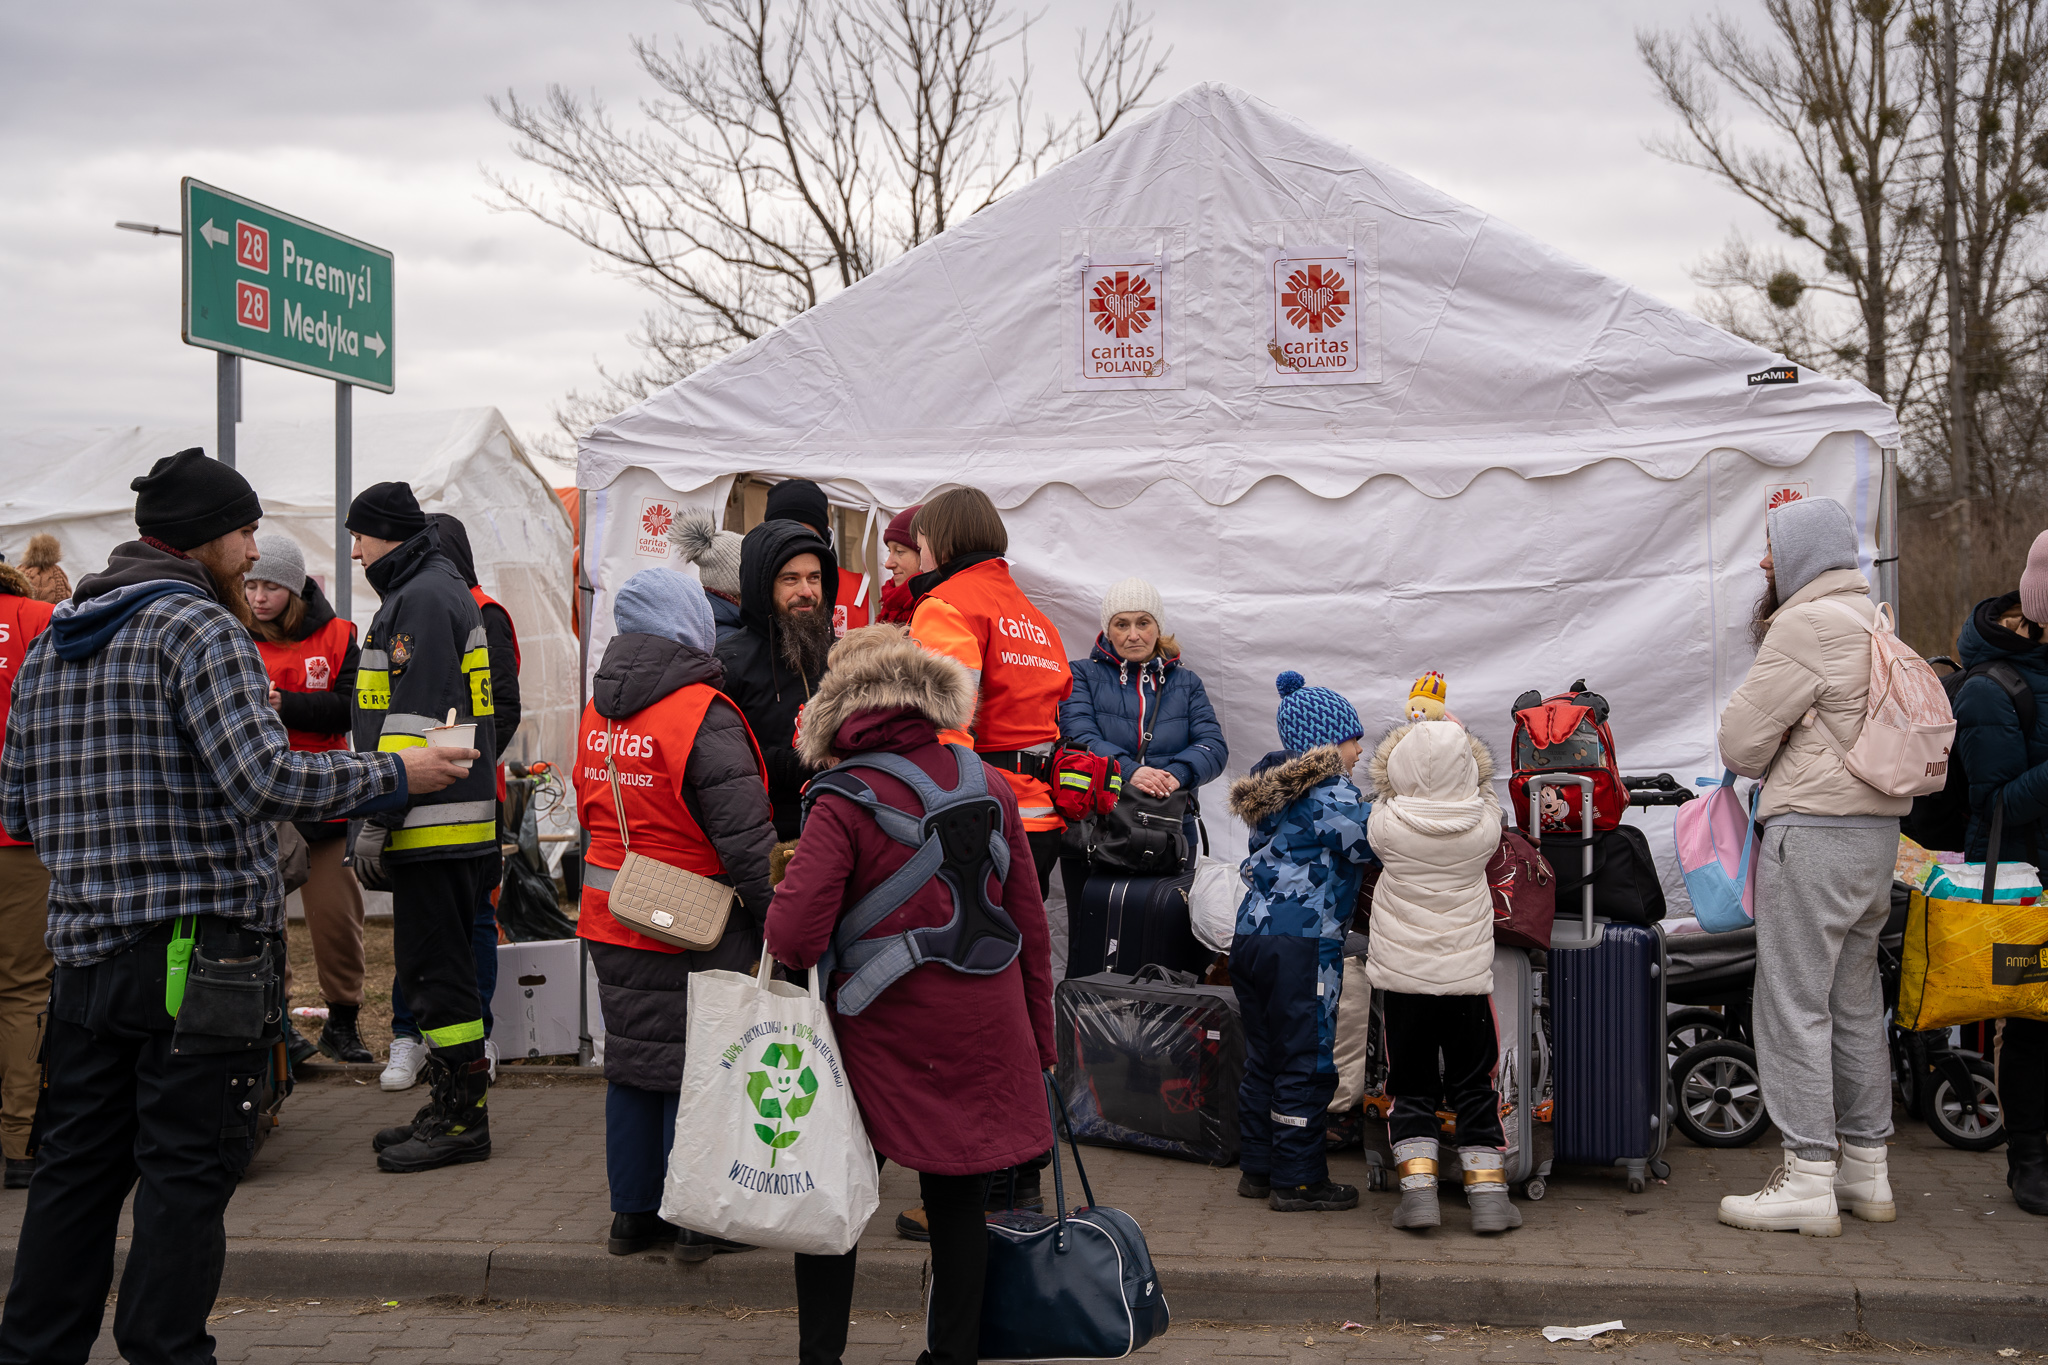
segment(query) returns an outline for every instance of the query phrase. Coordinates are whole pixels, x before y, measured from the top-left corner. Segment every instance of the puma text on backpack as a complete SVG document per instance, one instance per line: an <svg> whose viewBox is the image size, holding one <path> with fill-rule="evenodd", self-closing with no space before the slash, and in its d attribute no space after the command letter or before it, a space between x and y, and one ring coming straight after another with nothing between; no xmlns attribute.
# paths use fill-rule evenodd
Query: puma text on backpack
<svg viewBox="0 0 2048 1365"><path fill-rule="evenodd" d="M850 973L834 999L841 1015L858 1015L887 987L925 962L937 962L969 975L992 975L1006 969L1018 956L1022 936L1007 911L988 897L988 880L1006 881L1011 859L1001 803L989 793L983 761L966 746L946 744L958 765L959 779L952 791L943 790L911 760L893 753L866 753L842 761L807 784L802 803L803 816L826 791L847 798L868 812L887 836L918 851L905 865L874 888L840 918L826 954L815 969L828 983L834 970ZM955 910L947 925L913 929L891 937L868 940L865 936L935 877L949 889ZM925 813L917 817L882 802L856 772L862 768L884 772L912 787Z"/></svg>
<svg viewBox="0 0 2048 1365"><path fill-rule="evenodd" d="M1947 694L1931 666L1900 641L1893 629L1889 604L1879 604L1873 621L1867 622L1844 602L1828 601L1870 635L1871 647L1868 696L1863 724L1853 744L1846 749L1811 709L1803 720L1856 778L1888 796L1916 796L1944 790L1956 727Z"/></svg>
<svg viewBox="0 0 2048 1365"><path fill-rule="evenodd" d="M1527 793L1529 780L1538 774L1569 773L1592 779L1596 832L1617 829L1629 802L1619 770L1608 722L1609 705L1602 696L1586 691L1581 679L1568 692L1545 699L1533 689L1515 700L1512 748L1513 772L1508 787L1520 829L1544 833L1580 834L1583 828L1579 807L1582 789L1575 787L1545 787L1545 808L1532 820Z"/></svg>
<svg viewBox="0 0 2048 1365"><path fill-rule="evenodd" d="M1965 848L1971 812L1970 779L1958 751L1951 752L1945 783L1940 790L1919 795L1901 825L1901 833L1928 850L1959 852ZM1952 711L1964 685L1973 678L1984 677L1997 684L2014 708L2021 733L2029 749L2029 763L2036 720L2036 700L2031 687L2013 664L2001 658L1950 672L1940 680Z"/></svg>

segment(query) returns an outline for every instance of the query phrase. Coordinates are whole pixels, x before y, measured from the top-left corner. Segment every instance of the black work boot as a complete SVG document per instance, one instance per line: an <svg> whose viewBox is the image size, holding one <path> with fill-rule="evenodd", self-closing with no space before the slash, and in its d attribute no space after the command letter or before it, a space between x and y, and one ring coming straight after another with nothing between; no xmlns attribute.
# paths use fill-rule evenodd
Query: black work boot
<svg viewBox="0 0 2048 1365"><path fill-rule="evenodd" d="M678 1226L661 1218L658 1212L614 1213L607 1245L609 1253L615 1255L630 1255L674 1244L682 1232Z"/></svg>
<svg viewBox="0 0 2048 1365"><path fill-rule="evenodd" d="M381 1153L389 1148L408 1141L435 1111L435 1101L431 1094L429 1100L419 1109L410 1121L378 1130L373 1137L373 1151Z"/></svg>
<svg viewBox="0 0 2048 1365"><path fill-rule="evenodd" d="M487 1105L489 1082L488 1058L481 1056L454 1069L437 1053L428 1059L433 1091L428 1113L415 1127L409 1139L386 1148L378 1154L378 1169L394 1173L411 1173L488 1159L491 1153Z"/></svg>
<svg viewBox="0 0 2048 1365"><path fill-rule="evenodd" d="M286 1049L287 1067L293 1075L297 1075L301 1066L319 1054L319 1049L292 1024L288 1012L283 1030Z"/></svg>
<svg viewBox="0 0 2048 1365"><path fill-rule="evenodd" d="M1276 1182L1271 1185L1269 1207L1275 1212L1340 1211L1356 1208L1360 1197L1355 1186L1330 1181L1326 1178L1311 1185L1284 1185Z"/></svg>
<svg viewBox="0 0 2048 1365"><path fill-rule="evenodd" d="M32 1156L27 1158L5 1158L4 1189L29 1189L36 1162Z"/></svg>
<svg viewBox="0 0 2048 1365"><path fill-rule="evenodd" d="M2048 1216L2048 1134L2036 1133L2013 1133L2008 1135L2008 1169L2007 1182L2019 1207L2024 1211L2037 1216Z"/></svg>
<svg viewBox="0 0 2048 1365"><path fill-rule="evenodd" d="M323 1026L316 1044L319 1052L339 1062L361 1064L374 1062L374 1056L361 1040L358 1029L359 1004L336 1004L329 1002L329 1019Z"/></svg>

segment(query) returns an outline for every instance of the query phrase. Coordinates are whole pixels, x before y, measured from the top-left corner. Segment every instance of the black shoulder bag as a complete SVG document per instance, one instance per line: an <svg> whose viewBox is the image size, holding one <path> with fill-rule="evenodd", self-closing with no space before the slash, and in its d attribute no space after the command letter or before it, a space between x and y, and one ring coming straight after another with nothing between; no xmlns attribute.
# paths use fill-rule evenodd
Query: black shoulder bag
<svg viewBox="0 0 2048 1365"><path fill-rule="evenodd" d="M1171 876L1180 874L1191 861L1184 825L1193 800L1193 791L1184 785L1165 798L1142 793L1126 778L1115 806L1099 819L1095 840L1088 853L1092 873L1108 873L1118 876ZM1136 768L1144 768L1150 733L1141 733Z"/></svg>

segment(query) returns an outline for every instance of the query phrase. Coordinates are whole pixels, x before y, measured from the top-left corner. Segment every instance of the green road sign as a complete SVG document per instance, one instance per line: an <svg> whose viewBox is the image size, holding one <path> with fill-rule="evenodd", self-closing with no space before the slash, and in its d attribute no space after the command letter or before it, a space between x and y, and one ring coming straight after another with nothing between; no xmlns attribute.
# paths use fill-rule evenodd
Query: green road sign
<svg viewBox="0 0 2048 1365"><path fill-rule="evenodd" d="M394 391L393 254L186 177L181 184L184 271L182 338L187 344L226 352L384 392Z"/></svg>

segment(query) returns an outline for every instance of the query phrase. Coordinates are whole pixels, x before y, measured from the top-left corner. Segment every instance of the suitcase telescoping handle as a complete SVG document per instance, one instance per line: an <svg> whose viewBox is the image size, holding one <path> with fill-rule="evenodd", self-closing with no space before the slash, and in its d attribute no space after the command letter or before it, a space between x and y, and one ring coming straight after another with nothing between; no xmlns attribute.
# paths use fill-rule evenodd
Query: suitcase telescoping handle
<svg viewBox="0 0 2048 1365"><path fill-rule="evenodd" d="M1562 916L1554 921L1550 947L1554 951L1582 949L1597 946L1601 940L1603 927L1594 921L1593 885L1595 808L1593 779L1578 775L1559 773L1534 775L1527 785L1527 804L1540 848L1542 837L1540 790L1547 786L1575 786L1579 789L1583 830L1581 844L1582 870L1581 888L1582 904L1581 922L1576 926Z"/></svg>

